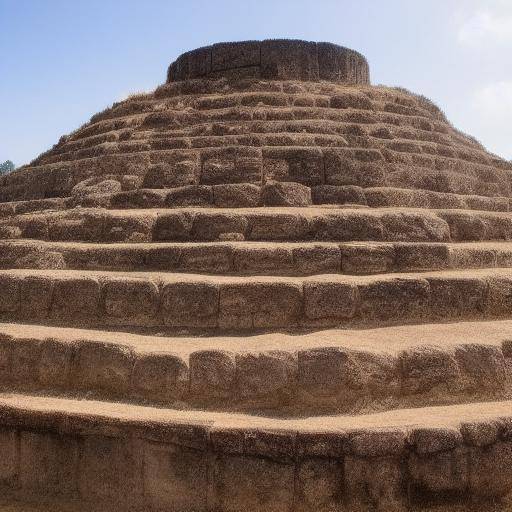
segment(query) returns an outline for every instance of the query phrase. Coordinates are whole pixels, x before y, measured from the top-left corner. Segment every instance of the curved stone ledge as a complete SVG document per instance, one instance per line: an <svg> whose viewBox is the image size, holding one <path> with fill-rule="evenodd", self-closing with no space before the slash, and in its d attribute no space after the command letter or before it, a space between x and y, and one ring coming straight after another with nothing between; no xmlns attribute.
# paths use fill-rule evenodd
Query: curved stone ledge
<svg viewBox="0 0 512 512"><path fill-rule="evenodd" d="M295 40L266 40L262 41L251 41L220 43L183 53L168 69L167 83L192 79L225 77L232 78L262 78L266 79L316 81L321 80L361 84L369 84L369 67L365 57L353 50L330 43Z"/></svg>

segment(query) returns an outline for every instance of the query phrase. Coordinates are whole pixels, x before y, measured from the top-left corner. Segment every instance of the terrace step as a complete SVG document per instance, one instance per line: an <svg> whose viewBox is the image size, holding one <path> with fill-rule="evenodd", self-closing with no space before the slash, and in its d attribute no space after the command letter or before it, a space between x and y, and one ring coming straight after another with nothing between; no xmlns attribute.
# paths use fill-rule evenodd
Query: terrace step
<svg viewBox="0 0 512 512"><path fill-rule="evenodd" d="M309 414L361 413L405 407L512 398L512 323L503 321L432 324L358 330L333 330L302 334L271 333L246 337L178 337L146 336L127 333L0 323L1 388L41 394L107 399L177 407L259 412L279 417Z"/></svg>
<svg viewBox="0 0 512 512"><path fill-rule="evenodd" d="M9 217L0 221L0 239L34 238L42 240L98 242L200 241L248 240L253 241L392 241L429 242L507 240L512 239L512 214L505 212L488 212L469 210L431 210L407 208L346 208L333 206L303 208L271 207L261 209L185 208L181 209L109 210L99 208L26 214Z"/></svg>
<svg viewBox="0 0 512 512"><path fill-rule="evenodd" d="M321 504L327 510L407 510L430 501L442 506L456 497L459 505L482 499L480 510L492 510L509 491L512 480L510 460L512 448L512 402L508 401L397 410L363 416L321 416L290 420L201 411L181 411L86 400L73 400L4 393L0 395L2 474L4 485L15 496L33 496L60 501L78 500L83 507L92 506L96 510L179 510L239 510L245 506L256 511L270 510L313 511Z"/></svg>
<svg viewBox="0 0 512 512"><path fill-rule="evenodd" d="M352 185L320 185L311 187L295 182L274 182L263 185L251 183L241 183L210 185L190 185L178 187L146 188L123 190L123 184L106 177L97 177L76 188L75 195L69 197L20 201L0 203L0 218L38 211L53 210L67 210L78 206L85 207L96 206L116 209L127 208L154 208L215 207L226 208L241 207L250 208L268 206L294 206L301 207L310 205L335 204L339 205L356 204L374 207L445 208L471 210L494 211L511 211L510 198L455 194L416 189L405 189L390 187L374 187L364 188ZM121 190L116 192L105 192L113 188Z"/></svg>
<svg viewBox="0 0 512 512"><path fill-rule="evenodd" d="M235 275L294 275L298 276L317 274L368 274L433 270L512 267L512 242L469 242L447 243L411 242L347 242L343 243L327 242L184 242L118 243L114 244L77 242L58 242L21 239L21 240L0 240L0 269L21 268L75 270L141 271L157 271Z"/></svg>
<svg viewBox="0 0 512 512"><path fill-rule="evenodd" d="M496 269L389 274L362 276L318 275L307 277L249 276L217 276L189 274L16 269L0 271L0 320L74 326L110 326L135 328L178 328L223 331L237 331L280 328L287 329L344 326L367 326L436 321L512 318L512 269Z"/></svg>

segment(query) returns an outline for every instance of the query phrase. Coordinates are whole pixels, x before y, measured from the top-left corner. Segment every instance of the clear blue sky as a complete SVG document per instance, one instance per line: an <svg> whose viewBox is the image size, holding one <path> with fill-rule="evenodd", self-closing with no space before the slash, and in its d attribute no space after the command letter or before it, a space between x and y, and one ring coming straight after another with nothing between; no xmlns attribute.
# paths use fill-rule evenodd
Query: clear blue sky
<svg viewBox="0 0 512 512"><path fill-rule="evenodd" d="M374 84L400 85L428 96L441 106L457 127L476 136L491 150L509 159L512 155L512 0L258 0L178 0L0 0L0 162L9 158L19 165L26 163L56 142L61 135L71 131L89 119L91 115L132 92L152 89L164 81L167 65L185 50L220 41L284 37L330 41L354 48L368 57Z"/></svg>

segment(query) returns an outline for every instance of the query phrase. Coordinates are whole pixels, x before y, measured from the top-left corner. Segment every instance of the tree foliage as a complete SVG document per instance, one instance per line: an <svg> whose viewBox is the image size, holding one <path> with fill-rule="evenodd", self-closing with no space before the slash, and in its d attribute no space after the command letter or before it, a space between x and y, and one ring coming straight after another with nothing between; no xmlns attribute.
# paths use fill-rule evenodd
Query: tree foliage
<svg viewBox="0 0 512 512"><path fill-rule="evenodd" d="M6 162L0 163L0 175L6 174L12 172L15 168L15 166L13 162L9 160L4 161Z"/></svg>

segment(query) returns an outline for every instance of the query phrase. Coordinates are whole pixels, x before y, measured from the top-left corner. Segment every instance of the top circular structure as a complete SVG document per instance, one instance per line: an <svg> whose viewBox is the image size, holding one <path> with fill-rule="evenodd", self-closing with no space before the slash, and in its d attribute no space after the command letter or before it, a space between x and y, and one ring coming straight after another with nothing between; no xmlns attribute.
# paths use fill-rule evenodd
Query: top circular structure
<svg viewBox="0 0 512 512"><path fill-rule="evenodd" d="M278 80L325 81L359 84L369 84L369 66L364 56L353 50L330 43L295 40L277 39L272 40L219 43L187 52L181 55L168 69L167 82L174 82L192 79L225 77L237 79L242 78L257 78Z"/></svg>

